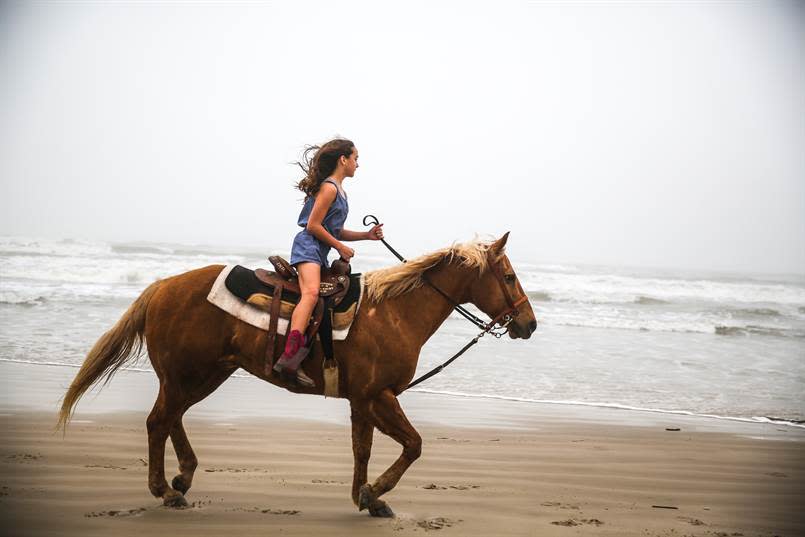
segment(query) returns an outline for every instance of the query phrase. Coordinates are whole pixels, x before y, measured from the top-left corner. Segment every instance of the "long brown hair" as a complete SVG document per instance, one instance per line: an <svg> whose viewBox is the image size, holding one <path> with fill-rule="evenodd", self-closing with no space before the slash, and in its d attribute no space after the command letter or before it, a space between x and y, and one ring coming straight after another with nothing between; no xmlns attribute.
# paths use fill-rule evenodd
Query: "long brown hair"
<svg viewBox="0 0 805 537"><path fill-rule="evenodd" d="M349 139L336 138L320 146L315 145L307 146L303 153L302 160L296 162L306 175L297 183L296 188L306 194L306 199L316 195L320 188L323 181L335 171L340 156L350 157L355 146Z"/></svg>

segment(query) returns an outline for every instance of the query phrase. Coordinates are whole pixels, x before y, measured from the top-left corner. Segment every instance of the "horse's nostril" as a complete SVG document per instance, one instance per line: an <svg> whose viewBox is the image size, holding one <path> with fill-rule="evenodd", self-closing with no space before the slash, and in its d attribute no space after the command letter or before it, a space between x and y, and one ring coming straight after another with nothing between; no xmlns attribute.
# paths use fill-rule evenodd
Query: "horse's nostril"
<svg viewBox="0 0 805 537"><path fill-rule="evenodd" d="M534 320L529 323L529 328L531 332L534 332L536 330L537 326L537 322L538 321Z"/></svg>

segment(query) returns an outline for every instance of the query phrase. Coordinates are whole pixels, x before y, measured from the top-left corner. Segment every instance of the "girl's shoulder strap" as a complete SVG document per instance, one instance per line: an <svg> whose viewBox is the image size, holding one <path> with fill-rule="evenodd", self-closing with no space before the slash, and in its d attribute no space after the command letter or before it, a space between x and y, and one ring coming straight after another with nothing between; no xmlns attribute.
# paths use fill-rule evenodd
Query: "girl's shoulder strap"
<svg viewBox="0 0 805 537"><path fill-rule="evenodd" d="M337 192L341 194L344 198L346 198L346 194L343 189L339 186L337 182L330 178L326 178L322 183L327 182L333 184L336 188Z"/></svg>

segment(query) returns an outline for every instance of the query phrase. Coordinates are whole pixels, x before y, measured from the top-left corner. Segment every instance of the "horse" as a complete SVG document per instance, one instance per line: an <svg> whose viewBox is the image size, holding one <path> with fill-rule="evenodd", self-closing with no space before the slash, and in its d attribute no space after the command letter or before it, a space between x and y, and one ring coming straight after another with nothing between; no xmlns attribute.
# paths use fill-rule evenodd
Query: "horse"
<svg viewBox="0 0 805 537"><path fill-rule="evenodd" d="M398 399L415 374L420 349L452 312L454 303L471 303L493 319L491 326L506 314L509 337L528 339L536 328L535 315L504 251L509 232L494 242L475 240L453 245L396 266L364 273L365 293L346 340L334 342L335 355L339 363L339 397L350 400L354 469L351 498L360 511L367 510L372 517L391 517L395 514L381 496L393 489L409 466L421 455L422 438L405 416ZM315 343L304 369L317 385L305 388L284 376L265 372L267 332L234 318L205 299L223 265L211 265L154 282L134 301L118 322L95 343L63 398L57 426L65 431L79 398L99 380L105 385L119 368L141 355L143 343L160 384L157 399L146 421L149 448L148 485L150 492L168 507L184 507L198 462L181 421L188 409L212 393L239 367L267 382L293 392L322 395L324 385L320 343ZM402 445L401 455L371 485L367 482L367 470L375 428ZM171 438L180 468L169 487L165 477L164 453L167 437ZM284 348L284 338L275 339L273 352L276 359Z"/></svg>

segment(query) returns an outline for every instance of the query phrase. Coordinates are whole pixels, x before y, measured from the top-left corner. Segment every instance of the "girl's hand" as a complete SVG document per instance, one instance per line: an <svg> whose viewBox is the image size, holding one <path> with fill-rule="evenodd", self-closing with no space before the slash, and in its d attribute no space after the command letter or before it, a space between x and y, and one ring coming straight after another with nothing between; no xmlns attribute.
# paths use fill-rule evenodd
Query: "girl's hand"
<svg viewBox="0 0 805 537"><path fill-rule="evenodd" d="M379 224L374 226L367 232L369 240L380 240L384 238L382 227L385 224Z"/></svg>
<svg viewBox="0 0 805 537"><path fill-rule="evenodd" d="M341 258L348 262L353 257L355 253L353 249L342 244L336 248Z"/></svg>

